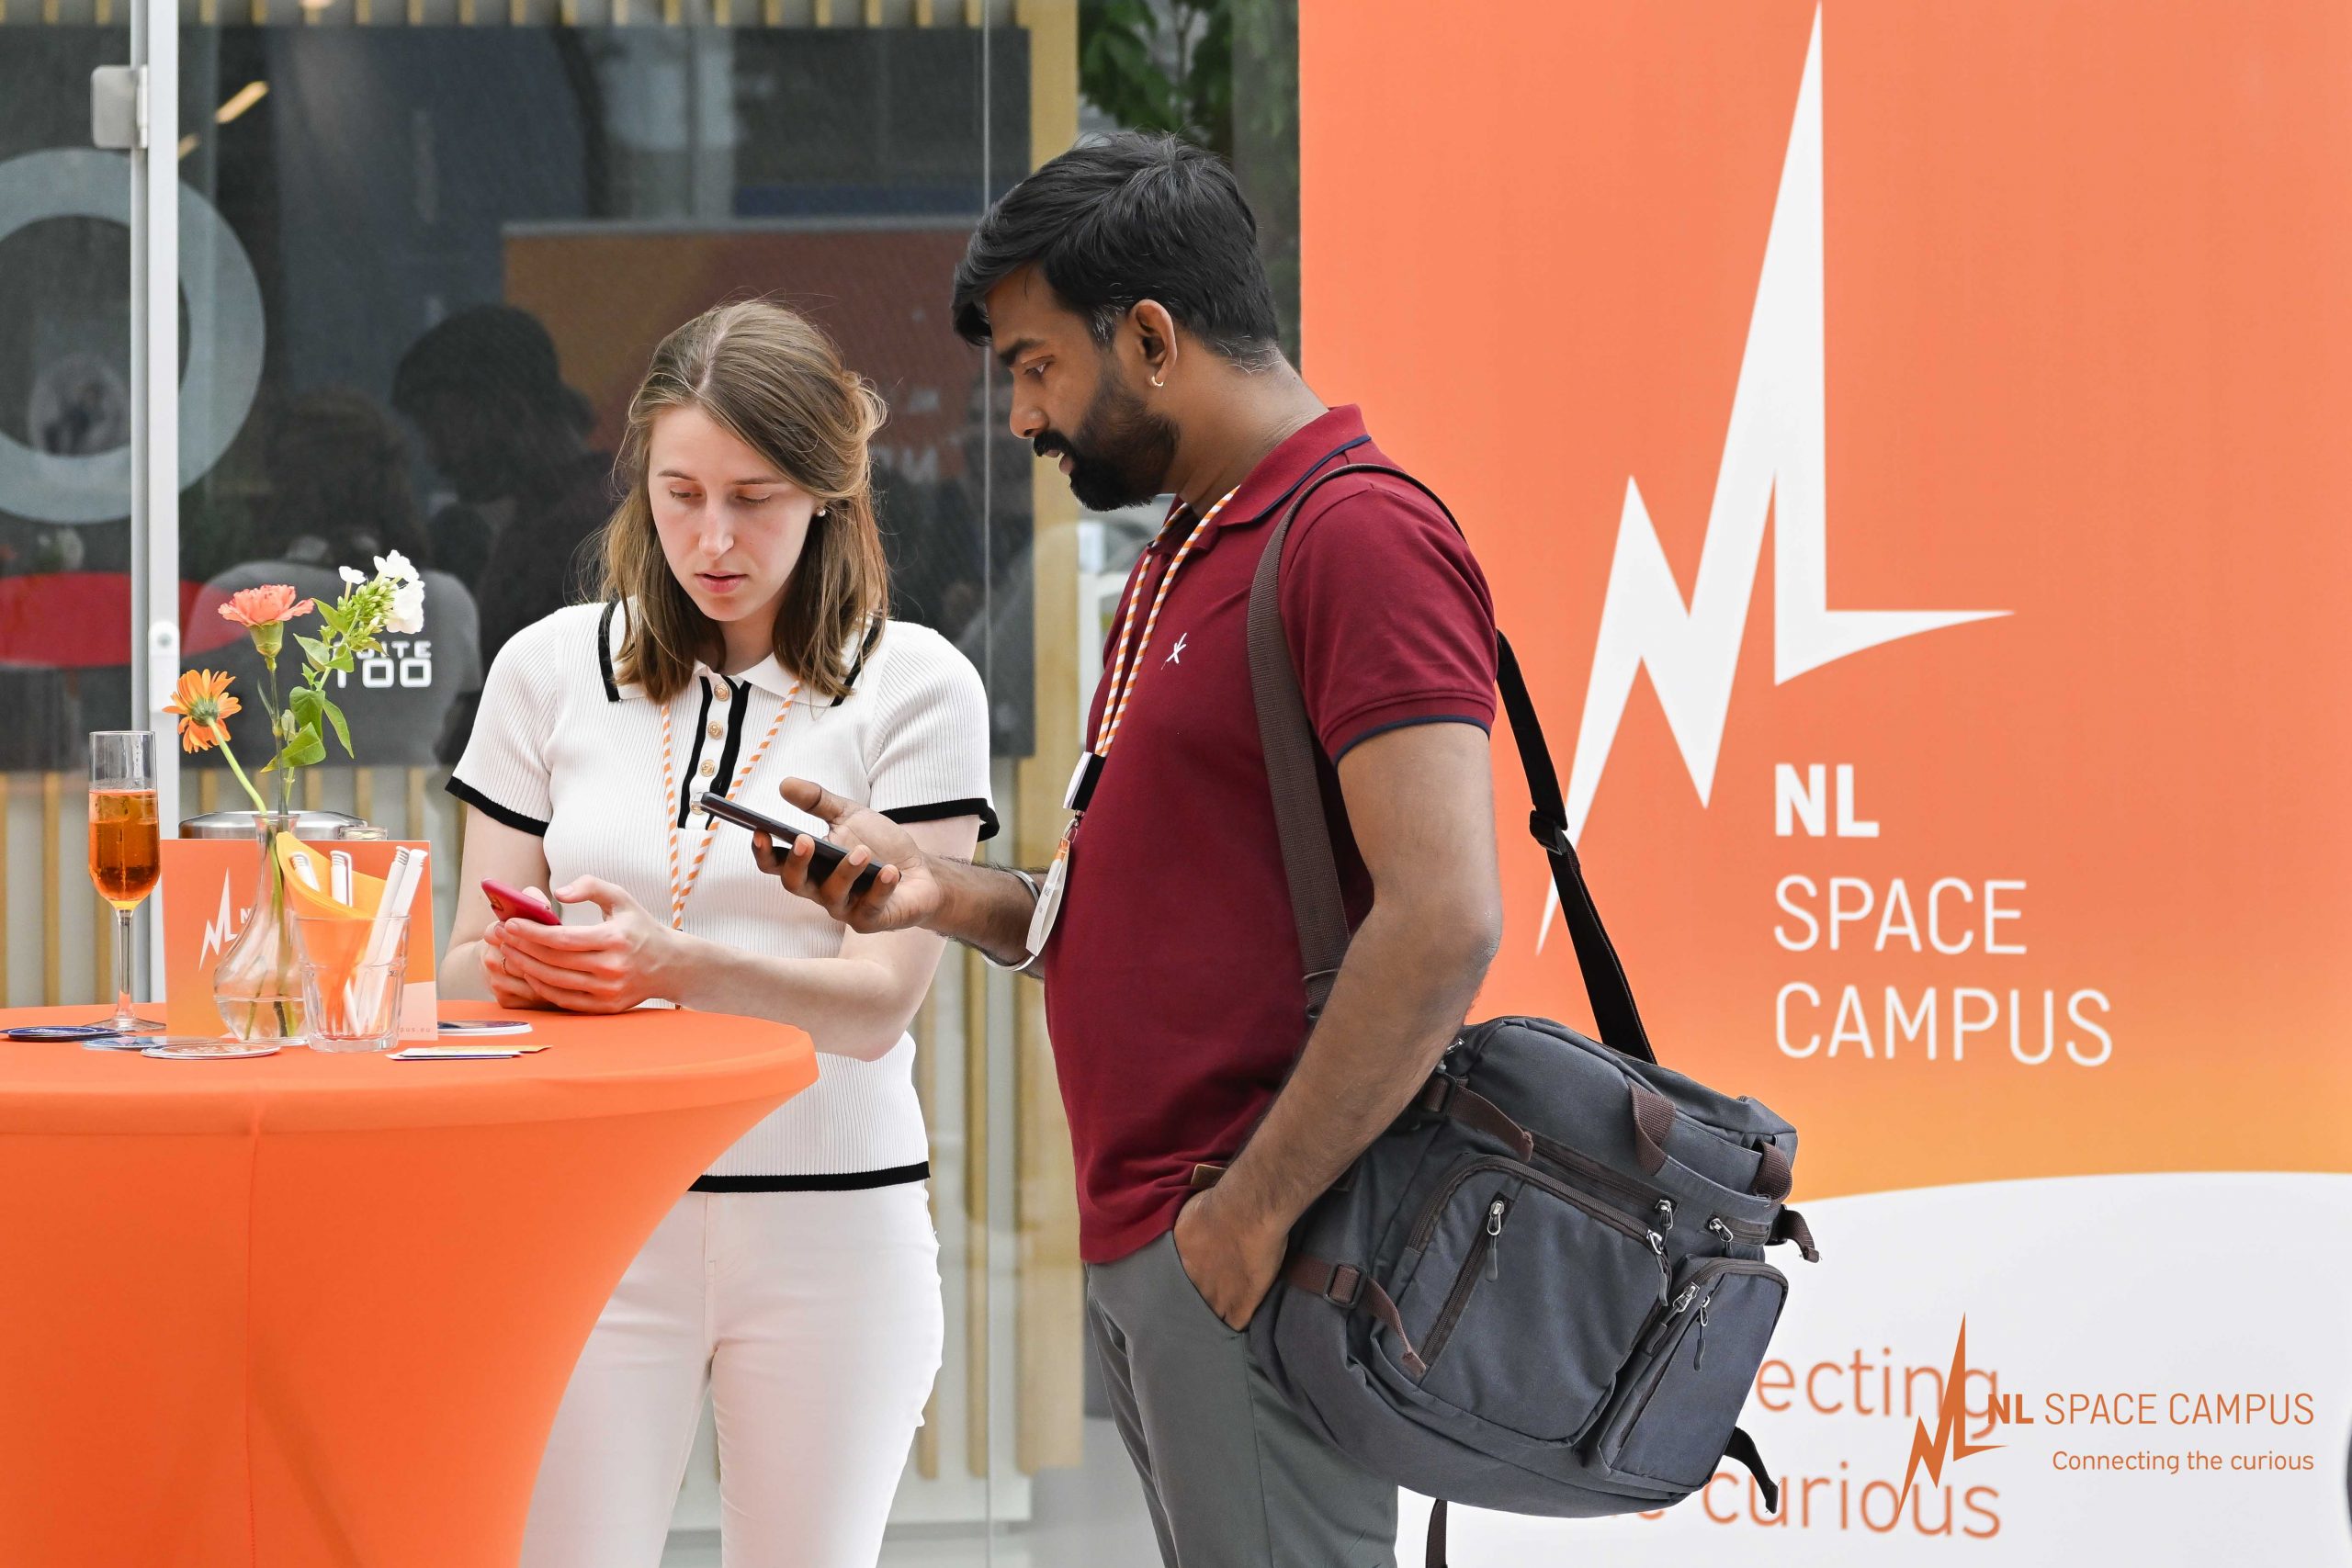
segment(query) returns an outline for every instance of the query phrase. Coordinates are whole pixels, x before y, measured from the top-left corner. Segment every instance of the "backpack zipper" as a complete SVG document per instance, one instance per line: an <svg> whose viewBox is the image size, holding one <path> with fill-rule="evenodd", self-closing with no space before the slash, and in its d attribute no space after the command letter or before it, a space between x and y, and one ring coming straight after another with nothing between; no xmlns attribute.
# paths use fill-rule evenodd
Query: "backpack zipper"
<svg viewBox="0 0 2352 1568"><path fill-rule="evenodd" d="M1599 1189L1600 1192L1635 1210L1646 1210L1661 1200L1662 1194L1654 1188L1625 1176L1565 1145L1531 1132L1529 1138L1538 1156L1557 1165L1580 1180Z"/></svg>
<svg viewBox="0 0 2352 1568"><path fill-rule="evenodd" d="M1416 1249L1425 1247L1443 1209L1463 1184L1484 1170L1502 1171L1558 1198L1631 1239L1649 1246L1663 1258L1661 1236L1636 1218L1612 1208L1533 1168L1508 1159L1491 1157L1476 1160L1453 1174L1426 1205L1408 1238L1408 1246Z"/></svg>
<svg viewBox="0 0 2352 1568"><path fill-rule="evenodd" d="M1531 1132L1529 1137L1538 1156L1565 1169L1580 1181L1600 1190L1601 1193L1637 1209L1648 1209L1661 1203L1671 1205L1672 1200L1563 1144ZM1770 1245L1771 1225L1717 1215L1710 1219L1707 1229L1719 1235L1726 1242L1762 1246ZM1663 1229L1671 1227L1673 1215L1670 1206L1666 1213Z"/></svg>
<svg viewBox="0 0 2352 1568"><path fill-rule="evenodd" d="M1695 1269L1663 1316L1641 1339L1633 1363L1646 1367L1664 1349L1675 1325L1695 1299L1698 1303L1697 1340L1693 1371L1702 1370L1705 1329L1708 1311L1724 1277L1734 1274L1756 1275L1780 1280L1785 1300L1786 1279L1769 1264L1746 1259L1713 1258ZM1653 1378L1627 1425L1637 1424L1664 1377Z"/></svg>
<svg viewBox="0 0 2352 1568"><path fill-rule="evenodd" d="M1712 1305L1726 1274L1756 1274L1781 1281L1781 1301L1788 1300L1788 1276L1768 1263L1740 1258L1711 1258L1698 1265L1660 1317L1634 1343L1639 1347L1618 1372L1618 1389L1628 1387L1628 1379L1646 1382L1633 1411L1623 1413L1623 1398L1613 1393L1568 1441L1580 1448L1597 1432L1631 1431L1649 1411L1649 1404L1665 1382L1665 1369L1657 1359L1677 1323L1695 1300L1702 1300L1702 1312ZM1705 1344L1697 1352L1705 1358Z"/></svg>
<svg viewBox="0 0 2352 1568"><path fill-rule="evenodd" d="M1482 1277L1490 1280L1498 1278L1498 1239L1510 1211L1509 1201L1498 1194L1489 1202L1482 1230L1465 1258L1437 1319L1419 1351L1425 1367L1433 1367Z"/></svg>

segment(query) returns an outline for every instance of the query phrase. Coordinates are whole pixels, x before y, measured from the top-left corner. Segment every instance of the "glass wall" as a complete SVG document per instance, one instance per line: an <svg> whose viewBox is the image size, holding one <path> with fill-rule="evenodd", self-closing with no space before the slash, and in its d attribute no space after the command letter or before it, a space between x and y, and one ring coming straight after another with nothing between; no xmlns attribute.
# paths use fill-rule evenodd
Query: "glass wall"
<svg viewBox="0 0 2352 1568"><path fill-rule="evenodd" d="M128 237L132 180L128 158L91 148L90 69L127 58L128 27L91 12L76 25L0 29L0 997L12 1005L95 1002L110 985L112 918L85 874L86 731L133 727L130 674L132 637L130 276Z"/></svg>
<svg viewBox="0 0 2352 1568"><path fill-rule="evenodd" d="M1043 865L1062 829L1059 795L1099 665L1100 615L1157 516L1081 517L1062 479L1002 428L1000 370L948 328L948 279L988 200L1090 127L1174 129L1232 154L1261 209L1269 263L1295 321L1295 0L1110 6L1063 0L185 0L180 35L184 417L179 545L184 663L258 679L250 649L213 610L228 592L266 581L332 595L339 568L398 548L426 570L426 627L343 678L358 759L309 771L310 799L433 842L441 940L454 902L461 809L441 787L468 735L484 670L518 627L594 592L582 546L610 510L610 465L628 397L660 336L714 302L772 295L821 321L890 404L876 466L897 615L938 628L981 670L991 701L1000 860ZM15 1003L96 999L107 972L107 925L82 874L81 735L131 716L128 161L89 150L89 70L127 59L126 0L0 0L0 701L8 806L0 815L0 993ZM886 1562L1125 1563L1157 1557L1138 1490L1098 1398L1084 1336L1069 1152L1037 989L951 951L916 1026L948 1320L946 1360L896 1503ZM668 1563L718 1563L716 1467L707 1427L682 1494ZM185 758L185 813L236 804L215 756Z"/></svg>

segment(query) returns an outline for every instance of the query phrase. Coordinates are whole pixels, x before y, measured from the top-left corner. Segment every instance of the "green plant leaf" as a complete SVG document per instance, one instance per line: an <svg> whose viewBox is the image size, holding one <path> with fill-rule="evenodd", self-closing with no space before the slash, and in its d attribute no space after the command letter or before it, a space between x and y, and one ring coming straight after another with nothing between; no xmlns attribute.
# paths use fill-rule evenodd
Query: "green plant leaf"
<svg viewBox="0 0 2352 1568"><path fill-rule="evenodd" d="M290 743L282 756L289 768L314 765L325 760L326 752L322 738L316 727L306 727Z"/></svg>
<svg viewBox="0 0 2352 1568"><path fill-rule="evenodd" d="M296 639L302 649L310 663L324 667L332 657L328 646L324 641L296 634Z"/></svg>
<svg viewBox="0 0 2352 1568"><path fill-rule="evenodd" d="M321 694L318 699L324 715L347 757L356 759L345 717L336 704Z"/></svg>

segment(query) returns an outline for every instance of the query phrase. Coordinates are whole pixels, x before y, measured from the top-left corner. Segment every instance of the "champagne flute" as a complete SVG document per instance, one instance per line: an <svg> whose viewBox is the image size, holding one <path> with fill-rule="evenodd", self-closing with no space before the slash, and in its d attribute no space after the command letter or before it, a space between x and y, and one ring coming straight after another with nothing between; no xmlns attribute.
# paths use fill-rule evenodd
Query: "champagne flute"
<svg viewBox="0 0 2352 1568"><path fill-rule="evenodd" d="M161 1021L137 1016L131 1003L132 916L156 886L160 871L158 805L155 790L154 734L150 730L90 732L88 852L90 875L98 894L115 908L118 921L116 949L116 1007L105 1025L128 1034L162 1029Z"/></svg>

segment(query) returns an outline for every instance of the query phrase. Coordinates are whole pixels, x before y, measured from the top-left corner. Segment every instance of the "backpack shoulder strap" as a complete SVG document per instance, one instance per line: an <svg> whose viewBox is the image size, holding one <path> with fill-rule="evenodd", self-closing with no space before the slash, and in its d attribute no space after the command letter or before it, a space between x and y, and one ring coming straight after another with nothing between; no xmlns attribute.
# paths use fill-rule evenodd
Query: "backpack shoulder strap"
<svg viewBox="0 0 2352 1568"><path fill-rule="evenodd" d="M1385 465L1351 464L1329 470L1300 487L1270 534L1254 576L1247 617L1252 691L1304 964L1310 1021L1319 1017L1350 939L1316 764L1317 744L1282 625L1279 589L1281 556L1289 530L1307 499L1325 483L1351 475L1382 474L1407 481L1430 498L1459 533L1460 525L1434 491L1409 474ZM1613 1049L1644 1061L1656 1061L1621 963L1599 917L1568 834L1563 795L1524 678L1509 641L1498 633L1498 688L1533 803L1530 830L1545 851L1600 1039Z"/></svg>

